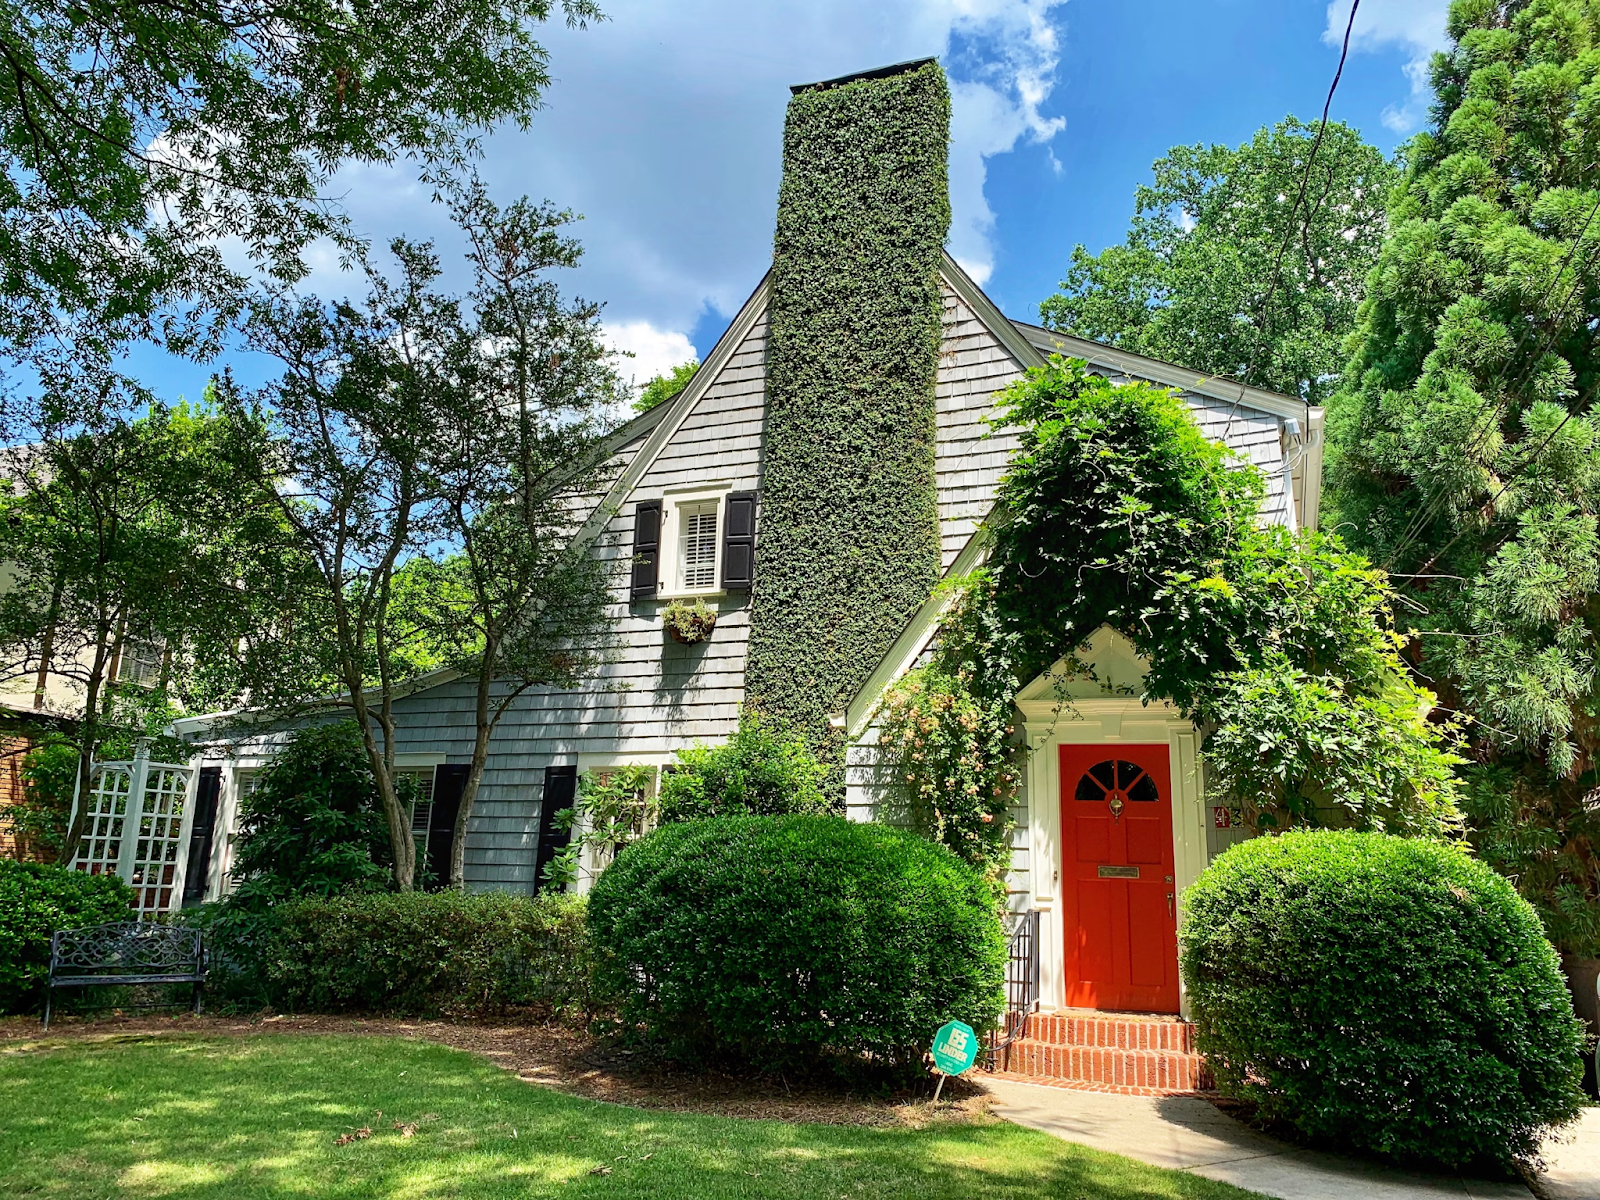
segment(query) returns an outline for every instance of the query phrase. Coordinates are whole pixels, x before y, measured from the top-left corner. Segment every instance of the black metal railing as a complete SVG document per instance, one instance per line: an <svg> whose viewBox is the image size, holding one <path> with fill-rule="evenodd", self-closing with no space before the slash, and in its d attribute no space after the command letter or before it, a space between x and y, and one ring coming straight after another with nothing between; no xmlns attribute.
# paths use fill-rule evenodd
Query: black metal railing
<svg viewBox="0 0 1600 1200"><path fill-rule="evenodd" d="M1009 922L1008 952L1006 968L1006 1006L1001 1025L990 1032L983 1056L984 1069L990 1071L1003 1068L1005 1051L1025 1034L1028 1016L1038 1011L1040 999L1040 911L1035 909L1011 915Z"/></svg>

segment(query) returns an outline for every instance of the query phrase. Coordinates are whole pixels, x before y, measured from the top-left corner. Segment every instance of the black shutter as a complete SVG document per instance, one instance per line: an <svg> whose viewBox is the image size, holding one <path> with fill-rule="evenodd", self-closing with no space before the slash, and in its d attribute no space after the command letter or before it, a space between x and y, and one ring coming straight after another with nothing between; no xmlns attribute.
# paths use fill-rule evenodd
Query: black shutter
<svg viewBox="0 0 1600 1200"><path fill-rule="evenodd" d="M450 856L466 779L470 769L469 764L440 764L436 766L426 845L426 861L430 877L426 885L428 890L439 891L449 887Z"/></svg>
<svg viewBox="0 0 1600 1200"><path fill-rule="evenodd" d="M756 492L733 492L726 496L723 547L722 580L724 590L729 591L749 591L753 583L755 527L757 496Z"/></svg>
<svg viewBox="0 0 1600 1200"><path fill-rule="evenodd" d="M188 853L182 902L184 907L203 903L208 884L221 784L221 766L207 766L200 769L196 787L195 808Z"/></svg>
<svg viewBox="0 0 1600 1200"><path fill-rule="evenodd" d="M633 598L649 597L656 595L659 566L662 501L637 501L635 508L634 531L634 560L632 570L631 593Z"/></svg>
<svg viewBox="0 0 1600 1200"><path fill-rule="evenodd" d="M540 807L534 879L534 894L543 888L543 869L570 840L571 828L563 829L556 825L555 818L558 813L573 806L576 798L577 768L575 764L553 765L545 767L544 784Z"/></svg>

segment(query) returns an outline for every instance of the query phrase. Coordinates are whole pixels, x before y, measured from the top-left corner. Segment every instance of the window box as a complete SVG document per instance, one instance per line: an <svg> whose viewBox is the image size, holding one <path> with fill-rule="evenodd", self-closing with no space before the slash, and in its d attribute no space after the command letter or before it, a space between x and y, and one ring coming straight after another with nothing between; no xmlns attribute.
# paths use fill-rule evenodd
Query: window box
<svg viewBox="0 0 1600 1200"><path fill-rule="evenodd" d="M690 645L705 641L709 638L715 626L717 614L701 597L689 603L676 599L662 611L663 624L674 640L681 644Z"/></svg>

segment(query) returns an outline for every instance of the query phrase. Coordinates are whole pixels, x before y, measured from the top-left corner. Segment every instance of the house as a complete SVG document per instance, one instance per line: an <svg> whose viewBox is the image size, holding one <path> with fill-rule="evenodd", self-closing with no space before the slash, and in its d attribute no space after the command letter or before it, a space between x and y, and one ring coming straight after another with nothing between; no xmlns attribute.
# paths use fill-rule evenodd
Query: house
<svg viewBox="0 0 1600 1200"><path fill-rule="evenodd" d="M759 283L682 394L620 427L602 448L611 468L609 490L592 498L576 544L613 566L612 610L619 650L595 682L574 691L528 692L500 726L467 838L466 876L472 888L533 892L559 838L550 818L570 804L578 774L625 765L665 766L687 744L730 735L747 695L746 665L753 607L763 582L763 487L769 452L768 341L776 274ZM1203 804L1198 730L1170 707L1138 700L1141 664L1122 638L1103 627L1087 650L1099 682L1067 681L1074 710L1062 712L1049 674L1023 691L1018 703L1032 753L1016 811L1008 889L1013 910L1040 912L1041 1006L1176 1014L1181 1006L1176 956L1177 898L1212 858L1241 834ZM932 393L939 566L945 578L966 574L982 561L996 489L1015 442L987 426L996 392L1054 353L1085 359L1093 370L1119 380L1147 380L1179 391L1207 436L1224 442L1261 470L1268 481L1264 520L1303 530L1317 526L1323 413L1301 401L1008 319L948 254L937 261L943 324ZM419 837L447 840L473 738L471 681L442 675L417 680L396 703L398 764L421 780L429 803L419 815ZM834 721L848 740L847 797L851 817L870 819L883 798L876 772L874 705L884 688L923 657L939 628L942 601L936 595L897 619L899 632L874 660L859 664L859 681ZM222 832L232 829L240 800L283 733L263 730L205 750L199 770ZM660 614L668 601L698 597L718 612L714 634L704 643L683 646L664 633ZM226 887L229 839L220 835L208 849L207 896ZM177 732L202 743L215 732L213 720L180 720ZM922 64L815 85L884 79Z"/></svg>

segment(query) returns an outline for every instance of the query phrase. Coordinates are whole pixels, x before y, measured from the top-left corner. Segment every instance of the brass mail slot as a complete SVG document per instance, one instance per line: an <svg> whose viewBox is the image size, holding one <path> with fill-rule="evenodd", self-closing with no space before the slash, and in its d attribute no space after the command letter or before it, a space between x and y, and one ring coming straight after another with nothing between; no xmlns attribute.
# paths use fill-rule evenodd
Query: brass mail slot
<svg viewBox="0 0 1600 1200"><path fill-rule="evenodd" d="M1136 879L1140 877L1140 868L1136 866L1112 865L1099 865L1098 870L1098 878L1113 878Z"/></svg>

